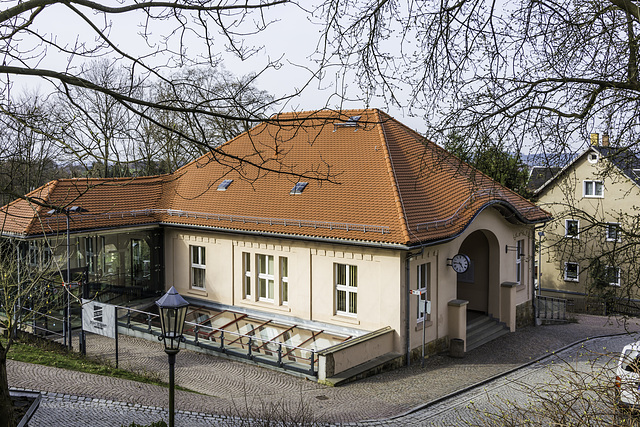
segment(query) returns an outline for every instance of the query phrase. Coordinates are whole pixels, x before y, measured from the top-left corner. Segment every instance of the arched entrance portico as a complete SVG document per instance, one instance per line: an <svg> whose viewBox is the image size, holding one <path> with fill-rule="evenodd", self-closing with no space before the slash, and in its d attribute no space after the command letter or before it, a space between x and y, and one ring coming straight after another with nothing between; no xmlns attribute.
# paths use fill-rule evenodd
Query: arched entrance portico
<svg viewBox="0 0 640 427"><path fill-rule="evenodd" d="M478 314L499 316L499 258L498 240L492 232L487 230L478 230L466 237L460 247L459 252L467 255L470 259L471 263L469 268L465 273L457 275L457 298L468 301L467 310Z"/></svg>

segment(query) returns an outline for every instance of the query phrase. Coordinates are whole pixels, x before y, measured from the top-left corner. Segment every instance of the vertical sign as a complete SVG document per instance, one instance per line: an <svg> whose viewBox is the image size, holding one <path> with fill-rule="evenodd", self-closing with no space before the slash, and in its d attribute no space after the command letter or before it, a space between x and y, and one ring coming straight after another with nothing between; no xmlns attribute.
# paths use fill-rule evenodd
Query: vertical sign
<svg viewBox="0 0 640 427"><path fill-rule="evenodd" d="M88 332L105 336L111 338L116 338L116 308L114 305L96 302L91 300L83 299L82 302L82 316L83 330Z"/></svg>

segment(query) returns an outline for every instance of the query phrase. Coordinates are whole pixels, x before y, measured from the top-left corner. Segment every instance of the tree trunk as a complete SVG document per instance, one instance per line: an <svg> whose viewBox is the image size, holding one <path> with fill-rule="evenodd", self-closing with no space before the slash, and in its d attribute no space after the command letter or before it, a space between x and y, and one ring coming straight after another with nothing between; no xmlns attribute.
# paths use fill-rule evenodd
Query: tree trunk
<svg viewBox="0 0 640 427"><path fill-rule="evenodd" d="M0 352L0 427L13 427L17 425L15 418L12 401L9 392L8 380L6 366L6 352L3 348Z"/></svg>

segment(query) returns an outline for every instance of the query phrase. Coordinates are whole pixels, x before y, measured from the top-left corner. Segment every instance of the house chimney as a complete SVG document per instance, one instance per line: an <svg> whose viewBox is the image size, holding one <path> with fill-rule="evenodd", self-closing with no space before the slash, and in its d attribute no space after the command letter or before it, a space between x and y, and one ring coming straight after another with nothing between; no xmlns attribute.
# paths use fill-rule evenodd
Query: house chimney
<svg viewBox="0 0 640 427"><path fill-rule="evenodd" d="M608 147L609 145L609 135L607 134L603 134L602 139L602 146L604 147Z"/></svg>
<svg viewBox="0 0 640 427"><path fill-rule="evenodd" d="M597 133L591 133L590 136L591 145L594 146L598 146L599 144L599 134Z"/></svg>

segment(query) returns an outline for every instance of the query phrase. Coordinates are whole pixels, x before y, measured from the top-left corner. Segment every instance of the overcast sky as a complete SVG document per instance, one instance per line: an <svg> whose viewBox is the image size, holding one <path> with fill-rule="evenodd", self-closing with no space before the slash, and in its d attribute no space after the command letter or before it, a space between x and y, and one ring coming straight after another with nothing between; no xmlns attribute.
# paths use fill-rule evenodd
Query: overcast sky
<svg viewBox="0 0 640 427"><path fill-rule="evenodd" d="M224 52L222 38L219 45L224 67L238 76L261 70L270 61L280 60L281 68L264 73L257 82L257 86L277 97L290 94L309 82L317 66L313 59L322 26L311 24L308 14L292 4L272 8L264 12L267 21L272 23L267 29L256 35L248 35L245 39L246 45L264 46L261 52L242 62L232 55ZM332 108L362 108L366 106L359 98L360 94L354 81L348 76L335 75L336 68L327 68L321 79L313 79L305 89L303 95L289 101L287 105L281 107L284 111L314 110L328 106ZM83 43L92 43L95 36L79 18L69 13L64 6L54 5L35 21L40 34L68 44ZM112 17L110 39L123 49L133 53L150 52L150 48L139 34L140 30L139 24L144 17L140 14L126 14ZM60 69L66 67L71 56L50 50L39 64L40 68ZM369 106L382 109L409 126L421 132L425 130L421 119L405 117L401 110L373 104ZM166 33L166 23L162 25L150 25L150 40L155 40ZM188 44L188 54L193 57L201 53L201 44L195 39ZM46 91L46 86L31 79L27 84L30 88L37 85ZM99 26L105 24L100 15L93 15L94 23ZM146 58L146 62L162 64L165 58ZM349 102L336 95L345 89ZM75 66L81 63L74 59ZM23 46L30 42L25 39ZM254 21L246 21L252 26ZM248 25L239 30L248 29Z"/></svg>

